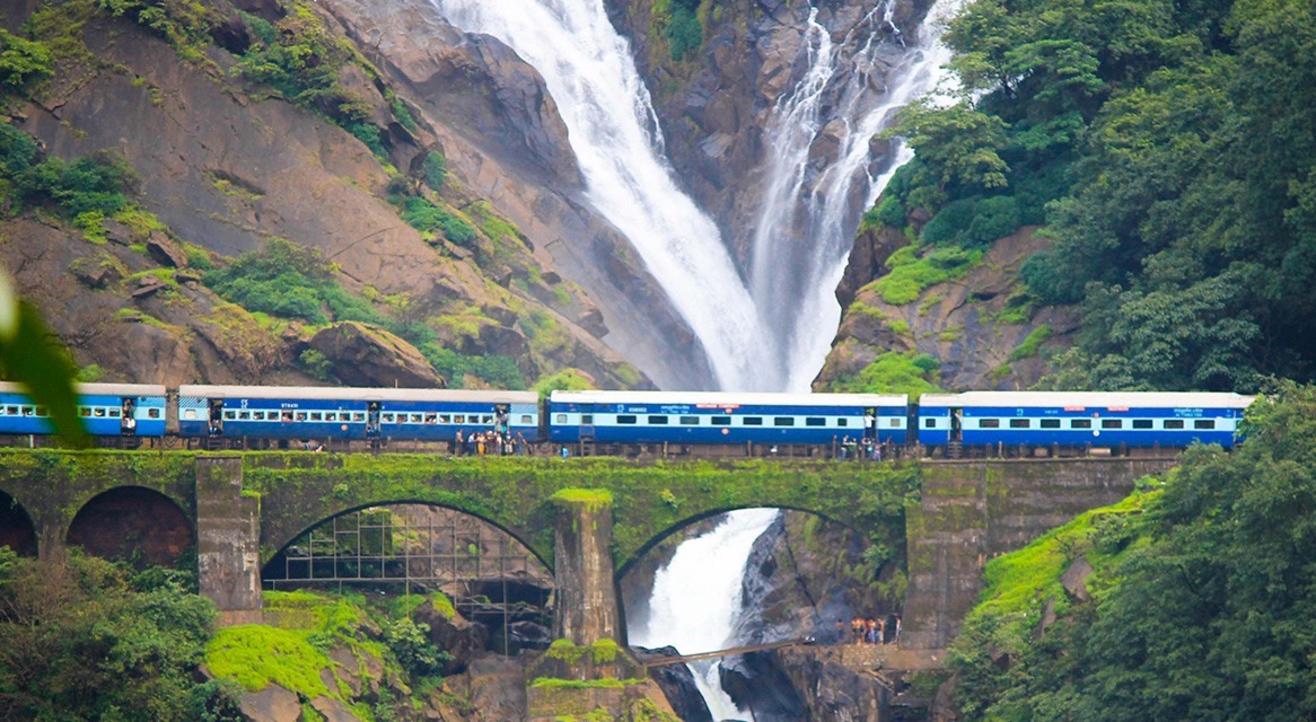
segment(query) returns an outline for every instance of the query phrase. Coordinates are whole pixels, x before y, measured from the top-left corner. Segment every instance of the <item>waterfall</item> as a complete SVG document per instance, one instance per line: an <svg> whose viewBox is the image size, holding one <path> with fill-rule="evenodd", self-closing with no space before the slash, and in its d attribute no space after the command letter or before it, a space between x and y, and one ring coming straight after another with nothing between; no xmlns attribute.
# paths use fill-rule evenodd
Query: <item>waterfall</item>
<svg viewBox="0 0 1316 722"><path fill-rule="evenodd" d="M720 524L711 531L681 544L668 564L656 573L646 623L627 630L631 644L651 648L670 645L686 654L728 648L736 642L731 636L742 602L742 584L747 560L753 544L776 519L780 511L773 509L750 509L728 513ZM739 709L721 687L718 660L690 664L697 686L715 720L735 719L753 721L750 711Z"/></svg>
<svg viewBox="0 0 1316 722"><path fill-rule="evenodd" d="M539 71L558 106L586 183L588 198L592 205L626 236L704 346L720 388L738 390L762 387L754 371L762 336L755 305L714 223L679 189L662 150L662 137L648 92L636 68L628 43L612 27L601 0L431 0L454 26L467 31L488 34L504 42Z"/></svg>
<svg viewBox="0 0 1316 722"><path fill-rule="evenodd" d="M825 358L842 312L832 295L843 272L861 213L873 204L896 168L913 156L898 140L883 165L875 165L870 140L890 123L897 109L936 90L947 77L943 69L951 53L940 41L946 23L959 9L965 0L936 0L919 30L918 40L889 72L882 73L878 55L890 50L879 42L883 30L890 31L900 47L907 41L893 25L893 0L873 7L838 43L818 20L818 7L810 8L803 50L807 70L793 88L778 100L766 131L765 146L776 150L768 169L762 212L752 237L751 291L782 351L772 372L778 387L805 391ZM837 139L836 159L822 169L810 168L811 150L826 133ZM882 93L875 92L884 75L891 81Z"/></svg>

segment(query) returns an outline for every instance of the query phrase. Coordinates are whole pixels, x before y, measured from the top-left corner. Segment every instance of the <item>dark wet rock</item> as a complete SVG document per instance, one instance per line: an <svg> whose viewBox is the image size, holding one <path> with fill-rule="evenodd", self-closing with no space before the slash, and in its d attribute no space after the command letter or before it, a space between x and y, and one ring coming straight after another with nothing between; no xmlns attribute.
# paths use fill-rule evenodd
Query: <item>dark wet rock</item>
<svg viewBox="0 0 1316 722"><path fill-rule="evenodd" d="M658 685L674 710L683 722L714 722L707 706L695 683L693 675L688 667L682 664L650 667L649 675ZM679 656L680 652L674 647L669 646L657 649L635 648L641 657L650 654L661 656Z"/></svg>
<svg viewBox="0 0 1316 722"><path fill-rule="evenodd" d="M152 232L146 240L146 249L149 256L163 267L182 268L188 266L188 259L186 254L180 246L166 235L159 232Z"/></svg>

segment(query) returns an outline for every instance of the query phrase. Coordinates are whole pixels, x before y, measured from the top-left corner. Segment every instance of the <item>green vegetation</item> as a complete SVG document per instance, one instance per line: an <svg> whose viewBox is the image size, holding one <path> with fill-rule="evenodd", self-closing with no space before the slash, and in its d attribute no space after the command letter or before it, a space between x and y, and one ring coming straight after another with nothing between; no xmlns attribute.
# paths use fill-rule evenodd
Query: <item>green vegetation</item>
<svg viewBox="0 0 1316 722"><path fill-rule="evenodd" d="M233 71L252 82L267 86L290 102L322 114L359 139L380 159L387 162L387 151L380 128L369 122L370 109L367 103L347 90L340 81L344 67L349 64L358 64L366 74L373 76L374 72L356 54L351 44L336 38L304 0L285 3L290 11L276 23L249 13L241 13L253 40ZM409 117L414 128L414 119L399 100L390 106L404 128Z"/></svg>
<svg viewBox="0 0 1316 722"><path fill-rule="evenodd" d="M0 546L0 717L11 719L52 720L94 719L130 722L235 722L240 719L233 688L221 682L199 682L198 671L215 611L208 601L194 594L191 580L179 572L151 568L140 572L75 553L65 561L52 563L20 558Z"/></svg>
<svg viewBox="0 0 1316 722"><path fill-rule="evenodd" d="M565 488L557 491L549 498L552 502L564 505L575 506L583 506L592 510L596 510L613 505L613 494L606 489L582 488Z"/></svg>
<svg viewBox="0 0 1316 722"><path fill-rule="evenodd" d="M0 27L0 95L7 93L23 94L37 81L50 75L53 69L52 55L48 46L43 43L20 37Z"/></svg>
<svg viewBox="0 0 1316 722"><path fill-rule="evenodd" d="M935 248L923 255L919 255L921 248L917 246L906 246L893 253L886 263L891 272L875 281L867 287L877 292L884 302L894 305L905 305L913 302L930 286L963 277L982 260L981 250L967 250L956 247Z"/></svg>
<svg viewBox="0 0 1316 722"><path fill-rule="evenodd" d="M1042 324L1031 331L1012 353L1009 358L1011 362L1035 357L1038 353L1042 344L1053 334L1050 325Z"/></svg>
<svg viewBox="0 0 1316 722"><path fill-rule="evenodd" d="M40 159L36 143L31 137L10 125L0 122L0 205L10 216L19 213L25 205L54 207L69 221L82 217L84 225L95 225L104 218L125 210L130 204L128 195L135 189L137 181L134 172L121 157L108 153L101 153L69 161L54 157Z"/></svg>
<svg viewBox="0 0 1316 722"><path fill-rule="evenodd" d="M298 357L299 366L315 379L326 382L333 381L332 366L332 361L321 352L315 349L305 349Z"/></svg>
<svg viewBox="0 0 1316 722"><path fill-rule="evenodd" d="M531 683L531 689L570 689L575 690L598 689L622 689L626 687L644 684L647 680L643 678L629 679L605 678L586 680L537 677Z"/></svg>
<svg viewBox="0 0 1316 722"><path fill-rule="evenodd" d="M941 391L935 382L940 365L939 361L931 355L912 352L905 353L889 351L881 354L855 376L836 378L831 385L831 390L838 392L908 394L912 396Z"/></svg>
<svg viewBox="0 0 1316 722"><path fill-rule="evenodd" d="M436 192L442 189L447 176L447 161L442 153L435 151L429 151L424 159L422 167L422 177L426 185Z"/></svg>
<svg viewBox="0 0 1316 722"><path fill-rule="evenodd" d="M184 59L196 61L205 58L201 50L210 42L209 33L216 20L212 15L214 11L200 0L97 0L97 7L115 17L126 17L169 41Z"/></svg>
<svg viewBox="0 0 1316 722"><path fill-rule="evenodd" d="M208 272L203 277L203 282L221 296L249 310L319 324L335 321L356 321L379 324L383 318L368 301L343 289L334 278L334 269L317 250L299 246L282 238L272 238L264 249L243 254L226 267Z"/></svg>
<svg viewBox="0 0 1316 722"><path fill-rule="evenodd" d="M903 113L896 132L908 137L918 158L897 173L885 195L934 215L922 231L923 242L979 247L1019 224L1044 224L1055 245L1027 261L1020 275L1041 303L1081 303L1084 322L1077 352L1059 358L1066 385L1107 389L1254 390L1266 374L1308 380L1316 373L1316 337L1308 332L1316 300L1316 137L1309 119L1316 100L1316 7L1305 0L1226 0L1210 3L1161 0L1056 5L1046 0L973 0L951 24L946 35L967 100L949 108L914 106Z"/></svg>
<svg viewBox="0 0 1316 722"><path fill-rule="evenodd" d="M592 390L596 388L592 378L579 369L569 368L541 378L534 385L533 390L539 393L541 397L547 397L555 390L574 391Z"/></svg>
<svg viewBox="0 0 1316 722"><path fill-rule="evenodd" d="M710 0L655 0L651 7L650 32L666 48L671 61L679 63L686 60L694 59L703 42L704 36L704 23L711 4Z"/></svg>
<svg viewBox="0 0 1316 722"><path fill-rule="evenodd" d="M411 196L401 200L401 216L405 222L420 231L425 232L441 231L448 240L460 246L470 246L476 239L476 230L473 225L463 218L440 207L428 199L416 196Z"/></svg>
<svg viewBox="0 0 1316 722"><path fill-rule="evenodd" d="M1207 447L1190 448L1178 470L1113 507L1090 512L1017 552L992 560L987 567L988 587L953 646L952 667L956 673L958 703L967 720L1100 720L1107 722L1146 720L1293 720L1312 716L1316 681L1309 672L1316 641L1306 630L1316 627L1316 609L1311 602L1316 579L1316 447L1316 388L1283 384L1255 403L1246 416L1247 443L1230 453ZM1066 592L1058 578L1079 557L1094 567L1085 585L1091 597L1086 602ZM1042 629L1047 606L1058 616Z"/></svg>
<svg viewBox="0 0 1316 722"><path fill-rule="evenodd" d="M526 388L526 382L514 358L504 355L464 355L433 343L425 343L420 346L421 352L436 370L445 378L449 380L449 386L453 388L462 388L468 375L493 388L518 390Z"/></svg>

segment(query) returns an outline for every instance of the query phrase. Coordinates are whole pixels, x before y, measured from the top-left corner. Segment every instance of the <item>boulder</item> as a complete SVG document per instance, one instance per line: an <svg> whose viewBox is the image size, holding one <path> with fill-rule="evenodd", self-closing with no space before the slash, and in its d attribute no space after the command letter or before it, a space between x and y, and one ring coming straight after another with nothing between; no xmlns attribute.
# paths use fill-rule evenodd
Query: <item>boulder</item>
<svg viewBox="0 0 1316 722"><path fill-rule="evenodd" d="M430 629L429 637L432 642L451 656L451 660L445 663L441 671L445 677L465 671L472 659L484 650L488 637L488 631L484 626L474 623L455 613L449 617L438 611L432 604L426 603L415 609L414 620L428 625Z"/></svg>
<svg viewBox="0 0 1316 722"><path fill-rule="evenodd" d="M360 722L360 718L353 713L339 700L326 697L317 697L310 702L312 708L317 712L328 722Z"/></svg>
<svg viewBox="0 0 1316 722"><path fill-rule="evenodd" d="M240 712L253 722L298 722L301 718L302 709L296 694L276 685L270 685L259 691L243 694L239 701Z"/></svg>
<svg viewBox="0 0 1316 722"><path fill-rule="evenodd" d="M1062 585L1070 596L1081 601L1086 601L1091 598L1086 586L1086 580L1093 570L1092 566L1085 557L1078 557L1070 565L1062 575L1060 579Z"/></svg>
<svg viewBox="0 0 1316 722"><path fill-rule="evenodd" d="M80 282L89 288L98 289L103 289L121 280L122 276L118 266L111 262L103 262L99 263L87 263L75 264L71 269Z"/></svg>
<svg viewBox="0 0 1316 722"><path fill-rule="evenodd" d="M678 664L652 667L649 671L649 676L659 686L667 700L682 721L686 722L715 722L696 684L692 673L687 665ZM658 649L644 649L643 651L665 656L677 656L681 653L674 647L668 646Z"/></svg>
<svg viewBox="0 0 1316 722"><path fill-rule="evenodd" d="M436 373L422 354L409 342L381 328L357 322L341 322L319 332L310 340L310 347L322 353L332 364L331 371L342 383L355 386L389 386L409 388L443 388L447 383Z"/></svg>
<svg viewBox="0 0 1316 722"><path fill-rule="evenodd" d="M157 231L150 234L146 241L146 250L150 257L162 266L177 268L185 268L188 264L188 259L182 248L165 234Z"/></svg>

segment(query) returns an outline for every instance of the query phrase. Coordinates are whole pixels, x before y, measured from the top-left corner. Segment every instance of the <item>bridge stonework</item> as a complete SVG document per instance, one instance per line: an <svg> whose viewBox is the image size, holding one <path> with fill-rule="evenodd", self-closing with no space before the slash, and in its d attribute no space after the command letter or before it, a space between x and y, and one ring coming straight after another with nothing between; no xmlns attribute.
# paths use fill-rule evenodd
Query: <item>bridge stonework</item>
<svg viewBox="0 0 1316 722"><path fill-rule="evenodd" d="M938 653L954 638L965 616L976 603L983 588L983 569L988 559L1016 549L1087 510L1115 503L1129 494L1138 478L1167 471L1178 460L1167 458L1095 458L960 462L929 462L923 466L921 502L906 511L909 585L904 606L901 647Z"/></svg>
<svg viewBox="0 0 1316 722"><path fill-rule="evenodd" d="M613 574L673 530L713 513L751 507L780 507L812 512L867 534L890 532L893 525L903 525L910 569L901 646L936 653L948 643L981 591L983 566L990 557L1016 548L1087 509L1115 502L1127 494L1139 477L1166 470L1175 459L1005 460L868 464L836 462L762 461L638 463L615 459L446 459L437 456L287 453L202 454L186 452L73 452L0 449L0 489L22 506L34 525L42 558L57 558L64 550L71 521L88 501L107 490L128 486L151 488L172 500L195 525L200 588L221 610L221 622L238 623L259 619L260 568L303 532L337 515L366 507L397 503L434 504L481 517L520 540L554 571L559 594L557 633L582 645L621 634ZM607 490L612 504L564 503L557 492L574 486Z"/></svg>

